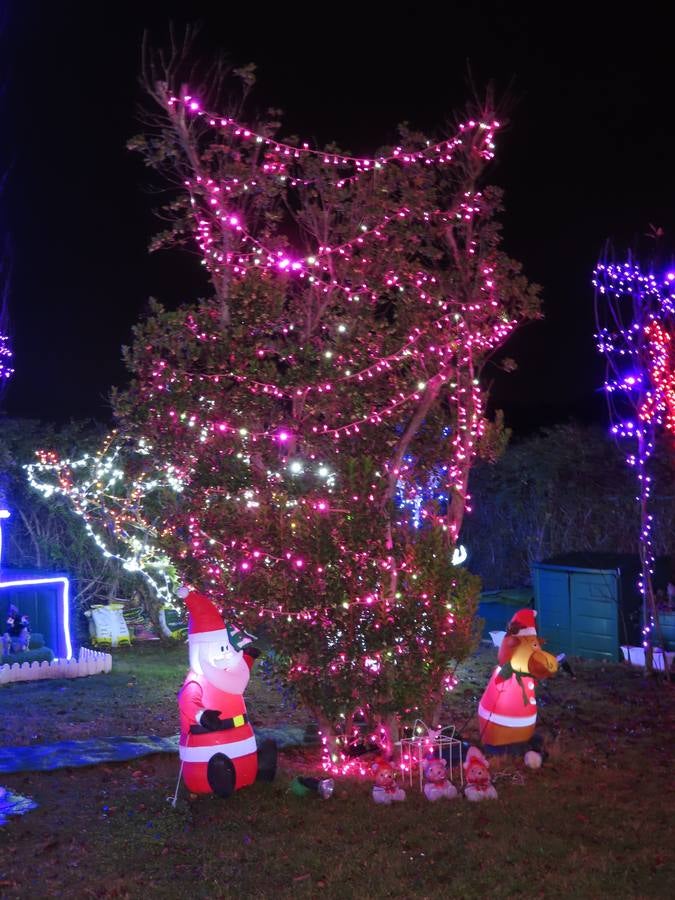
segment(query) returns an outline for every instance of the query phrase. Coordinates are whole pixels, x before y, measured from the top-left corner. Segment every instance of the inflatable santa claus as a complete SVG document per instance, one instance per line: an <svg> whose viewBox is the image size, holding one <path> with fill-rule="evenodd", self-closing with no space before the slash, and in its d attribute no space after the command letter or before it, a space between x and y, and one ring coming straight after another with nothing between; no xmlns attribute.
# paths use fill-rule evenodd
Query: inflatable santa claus
<svg viewBox="0 0 675 900"><path fill-rule="evenodd" d="M189 614L188 634L190 669L178 697L180 716L179 753L182 765L182 776L187 788L193 793L213 793L224 798L257 780L272 781L275 775L277 750L275 741L265 741L258 747L248 716L243 696L258 651L250 647L253 637L234 626L226 626L217 608L209 598L197 592L181 589Z"/></svg>

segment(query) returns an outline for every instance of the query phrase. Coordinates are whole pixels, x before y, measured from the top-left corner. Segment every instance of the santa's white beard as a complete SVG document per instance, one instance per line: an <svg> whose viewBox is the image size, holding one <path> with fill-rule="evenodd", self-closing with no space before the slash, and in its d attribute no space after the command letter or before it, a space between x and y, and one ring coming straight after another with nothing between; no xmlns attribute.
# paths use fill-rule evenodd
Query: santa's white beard
<svg viewBox="0 0 675 900"><path fill-rule="evenodd" d="M208 682L218 689L227 693L242 695L248 683L250 674L248 666L241 656L233 668L226 669L211 665L208 660L200 659L202 671Z"/></svg>

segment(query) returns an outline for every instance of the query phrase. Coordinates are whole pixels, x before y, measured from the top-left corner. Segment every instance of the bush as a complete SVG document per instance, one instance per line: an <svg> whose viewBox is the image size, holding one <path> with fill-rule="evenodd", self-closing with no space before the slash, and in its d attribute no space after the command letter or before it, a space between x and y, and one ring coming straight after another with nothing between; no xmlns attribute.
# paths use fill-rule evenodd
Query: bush
<svg viewBox="0 0 675 900"><path fill-rule="evenodd" d="M569 424L556 426L511 444L496 464L479 463L472 471L470 489L475 502L475 511L464 519L461 541L468 547L470 568L481 576L487 590L531 583L530 564L558 554L578 551L637 553L640 527L635 472L624 462L628 446L617 446L602 427ZM657 448L651 467L653 482L654 549L657 555L672 555L672 536L675 532L675 472L671 453L667 447Z"/></svg>
<svg viewBox="0 0 675 900"><path fill-rule="evenodd" d="M18 653L3 654L0 660L0 664L9 664L29 662L29 663L46 661L51 662L54 658L54 653L50 648L44 647L39 648Z"/></svg>

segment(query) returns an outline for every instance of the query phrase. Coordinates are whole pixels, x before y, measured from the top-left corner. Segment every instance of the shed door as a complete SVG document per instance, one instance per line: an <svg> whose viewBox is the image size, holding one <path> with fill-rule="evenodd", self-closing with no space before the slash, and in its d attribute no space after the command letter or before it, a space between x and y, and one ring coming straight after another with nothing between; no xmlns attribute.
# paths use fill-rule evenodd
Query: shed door
<svg viewBox="0 0 675 900"><path fill-rule="evenodd" d="M573 642L573 654L583 657L615 661L618 657L619 640L618 633L618 588L616 573L600 572L594 573L572 572L570 592L571 598L571 619Z"/></svg>
<svg viewBox="0 0 675 900"><path fill-rule="evenodd" d="M546 639L546 650L557 654L562 652L571 653L571 634L569 584L569 573L565 571L558 571L542 569L536 569L537 577L536 581L537 593L536 597L538 614L537 627L538 634Z"/></svg>

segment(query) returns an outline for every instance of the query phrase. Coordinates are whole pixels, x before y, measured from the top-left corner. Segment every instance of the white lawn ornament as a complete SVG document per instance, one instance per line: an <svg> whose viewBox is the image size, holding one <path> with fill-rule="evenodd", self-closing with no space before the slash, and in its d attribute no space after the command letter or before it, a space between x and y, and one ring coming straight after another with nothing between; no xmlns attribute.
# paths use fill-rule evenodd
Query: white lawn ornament
<svg viewBox="0 0 675 900"><path fill-rule="evenodd" d="M464 545L460 545L454 549L452 559L452 565L455 566L461 565L468 557L468 553Z"/></svg>

